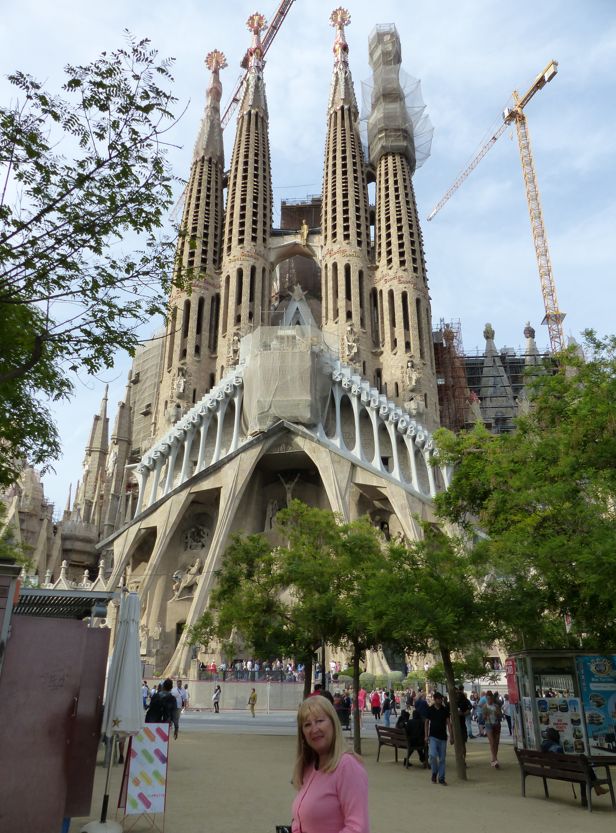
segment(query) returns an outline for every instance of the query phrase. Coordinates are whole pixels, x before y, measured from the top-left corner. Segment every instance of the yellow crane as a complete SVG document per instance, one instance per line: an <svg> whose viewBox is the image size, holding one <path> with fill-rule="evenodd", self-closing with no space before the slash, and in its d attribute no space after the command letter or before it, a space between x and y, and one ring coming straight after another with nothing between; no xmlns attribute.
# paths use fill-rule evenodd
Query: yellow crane
<svg viewBox="0 0 616 833"><path fill-rule="evenodd" d="M514 122L516 127L532 233L538 266L545 311L545 315L542 323L547 324L551 349L554 354L565 348L562 324L565 314L559 310L548 245L543 219L539 191L524 108L537 92L557 74L557 62L552 60L536 78L524 95L520 96L516 90L512 95L514 105L503 112L503 123L477 154L455 181L428 216L428 222L437 214L508 127Z"/></svg>

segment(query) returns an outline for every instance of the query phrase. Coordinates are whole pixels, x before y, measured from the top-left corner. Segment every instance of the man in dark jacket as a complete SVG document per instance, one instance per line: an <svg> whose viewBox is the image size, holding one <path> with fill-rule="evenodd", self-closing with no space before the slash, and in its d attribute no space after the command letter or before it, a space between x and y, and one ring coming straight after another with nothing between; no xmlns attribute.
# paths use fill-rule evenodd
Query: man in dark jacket
<svg viewBox="0 0 616 833"><path fill-rule="evenodd" d="M152 696L149 707L146 712L145 719L145 723L170 723L173 718L174 711L176 707L176 699L171 693L173 686L173 681L167 677L162 684L162 689Z"/></svg>
<svg viewBox="0 0 616 833"><path fill-rule="evenodd" d="M409 719L404 727L407 738L407 755L404 761L404 767L411 766L410 758L413 751L417 752L421 763L424 763L426 758L425 753L425 742L424 721L417 710L415 709L410 720Z"/></svg>

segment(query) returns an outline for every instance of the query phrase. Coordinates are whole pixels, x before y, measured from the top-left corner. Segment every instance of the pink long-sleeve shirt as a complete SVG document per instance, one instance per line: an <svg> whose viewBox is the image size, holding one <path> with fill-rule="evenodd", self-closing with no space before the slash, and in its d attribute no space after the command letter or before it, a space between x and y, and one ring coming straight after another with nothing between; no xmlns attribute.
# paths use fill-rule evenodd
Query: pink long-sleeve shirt
<svg viewBox="0 0 616 833"><path fill-rule="evenodd" d="M322 772L311 768L306 771L303 784L293 803L292 833L370 833L368 810L368 778L364 767L352 754L344 753L338 766L333 772Z"/></svg>

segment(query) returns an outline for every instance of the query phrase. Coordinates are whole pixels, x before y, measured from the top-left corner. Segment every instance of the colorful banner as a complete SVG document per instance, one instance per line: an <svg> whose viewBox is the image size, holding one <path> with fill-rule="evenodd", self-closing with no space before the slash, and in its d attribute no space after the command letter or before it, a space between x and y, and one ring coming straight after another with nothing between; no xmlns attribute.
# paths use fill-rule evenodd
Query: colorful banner
<svg viewBox="0 0 616 833"><path fill-rule="evenodd" d="M616 754L616 656L589 655L577 657L577 667L582 697L586 731L589 741L589 750L591 755Z"/></svg>
<svg viewBox="0 0 616 833"><path fill-rule="evenodd" d="M142 731L132 737L128 773L125 811L126 815L165 813L167 766L169 742L169 725L165 723L150 723L145 725Z"/></svg>

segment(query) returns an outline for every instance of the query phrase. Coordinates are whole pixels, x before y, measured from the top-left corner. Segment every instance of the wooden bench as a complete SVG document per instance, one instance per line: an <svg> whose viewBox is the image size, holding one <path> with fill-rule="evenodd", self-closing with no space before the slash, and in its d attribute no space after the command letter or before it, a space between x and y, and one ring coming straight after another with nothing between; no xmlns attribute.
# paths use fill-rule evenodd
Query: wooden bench
<svg viewBox="0 0 616 833"><path fill-rule="evenodd" d="M403 749L406 753L407 747L407 736L403 729L390 728L376 724L376 729L378 742L377 761L378 763L381 747L384 746L393 747L395 751L395 761L398 762L398 749Z"/></svg>
<svg viewBox="0 0 616 833"><path fill-rule="evenodd" d="M615 765L616 761L613 757L608 760L593 759L592 763L586 755L549 753L534 750L520 749L515 748L515 752L520 766L522 785L522 795L525 796L525 781L527 776L542 777L545 797L549 798L547 783L547 778L574 783L579 783L581 792L581 804L592 813L592 790L595 785L608 785L613 809L616 809L616 803L609 765ZM605 769L605 777L599 777L595 769Z"/></svg>

